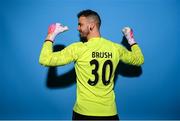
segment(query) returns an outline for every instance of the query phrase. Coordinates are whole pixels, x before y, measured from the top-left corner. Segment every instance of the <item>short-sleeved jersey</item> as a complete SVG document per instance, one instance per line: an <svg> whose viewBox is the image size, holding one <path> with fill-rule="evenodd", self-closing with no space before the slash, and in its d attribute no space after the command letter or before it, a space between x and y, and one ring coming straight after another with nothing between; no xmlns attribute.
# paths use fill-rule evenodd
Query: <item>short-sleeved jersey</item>
<svg viewBox="0 0 180 121"><path fill-rule="evenodd" d="M59 66L67 64L71 62L75 62L75 69L77 77L76 79L77 83L77 97L76 102L74 106L74 111L80 114L91 116L109 116L116 115L117 113L114 90L113 91L114 85L114 77L115 71L119 61L123 61L125 63L138 66L144 63L144 58L142 53L138 45L136 44L131 47L131 51L128 51L127 49L120 45L108 40L101 37L96 37L98 38L93 38L88 41L84 43L80 42L74 43L68 46L62 50L58 52L53 52L52 49L53 43L48 41L44 43L40 56L39 61L42 65L49 66Z"/></svg>

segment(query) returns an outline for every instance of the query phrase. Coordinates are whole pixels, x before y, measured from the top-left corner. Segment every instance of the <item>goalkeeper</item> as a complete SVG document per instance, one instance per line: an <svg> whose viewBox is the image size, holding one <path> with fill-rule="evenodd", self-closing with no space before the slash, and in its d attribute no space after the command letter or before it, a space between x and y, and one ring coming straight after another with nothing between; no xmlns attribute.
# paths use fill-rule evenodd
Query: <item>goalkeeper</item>
<svg viewBox="0 0 180 121"><path fill-rule="evenodd" d="M122 31L127 40L131 47L131 51L129 51L123 46L106 39L101 36L100 31L101 20L99 15L95 11L89 10L82 10L78 15L78 29L80 36L84 42L77 42L72 44L68 46L62 50L57 52L53 52L53 44L56 36L61 33L68 30L68 27L63 25L59 23L55 23L49 26L48 33L42 48L39 59L39 63L45 66L60 66L74 62L75 66L77 86L77 93L76 102L74 106L73 111L72 120L96 120L100 119L105 120L119 120L119 119L116 107L114 88L114 77L115 71L119 61L129 64L139 66L144 63L144 58L140 48L139 47L134 38L132 29L128 27L123 28Z"/></svg>

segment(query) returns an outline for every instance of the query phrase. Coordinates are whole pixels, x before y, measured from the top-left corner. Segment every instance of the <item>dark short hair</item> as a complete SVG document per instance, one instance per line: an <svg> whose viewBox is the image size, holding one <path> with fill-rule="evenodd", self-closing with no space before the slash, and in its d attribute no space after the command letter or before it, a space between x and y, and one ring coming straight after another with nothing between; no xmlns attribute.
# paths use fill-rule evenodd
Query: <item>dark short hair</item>
<svg viewBox="0 0 180 121"><path fill-rule="evenodd" d="M77 16L79 19L81 16L88 17L93 17L97 22L100 28L101 22L101 21L100 17L97 12L93 11L94 10L86 9L88 10L83 10L78 13Z"/></svg>

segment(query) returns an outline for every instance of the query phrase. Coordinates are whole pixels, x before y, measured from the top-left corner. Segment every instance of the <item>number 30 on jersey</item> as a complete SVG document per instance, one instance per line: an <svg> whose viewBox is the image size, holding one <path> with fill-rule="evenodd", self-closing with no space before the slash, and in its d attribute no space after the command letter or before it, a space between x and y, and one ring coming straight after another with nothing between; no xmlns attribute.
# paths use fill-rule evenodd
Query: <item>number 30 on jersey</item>
<svg viewBox="0 0 180 121"><path fill-rule="evenodd" d="M113 65L111 60L106 60L103 64L102 70L102 74L98 74L99 64L99 62L95 59L91 60L90 63L91 67L93 65L95 65L95 67L92 71L93 76L94 74L95 79L93 80L89 79L88 82L89 85L94 86L98 83L99 79L99 76L102 75L102 81L105 86L107 86L110 82L111 77L112 75L113 69ZM106 67L108 66L111 68L109 68L110 70L109 73L110 71L109 76L107 81L106 79Z"/></svg>

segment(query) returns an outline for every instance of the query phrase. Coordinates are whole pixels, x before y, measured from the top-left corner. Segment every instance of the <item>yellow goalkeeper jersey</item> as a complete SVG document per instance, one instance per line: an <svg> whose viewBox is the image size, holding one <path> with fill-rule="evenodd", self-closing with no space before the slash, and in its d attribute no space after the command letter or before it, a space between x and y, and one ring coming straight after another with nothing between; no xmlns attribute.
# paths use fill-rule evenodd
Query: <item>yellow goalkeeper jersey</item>
<svg viewBox="0 0 180 121"><path fill-rule="evenodd" d="M41 65L48 66L59 66L67 64L71 62L75 62L75 69L77 77L76 79L77 83L76 102L73 110L78 113L83 115L92 116L109 116L116 115L117 113L114 90L114 78L115 70L119 61L129 64L138 66L144 63L144 58L140 48L137 44L136 44L131 47L131 52L121 45L113 42L101 37L96 38L92 38L84 43L80 42L74 43L68 46L62 50L58 52L53 52L52 48L53 46L52 42L46 41L43 45L40 56L39 61Z"/></svg>

